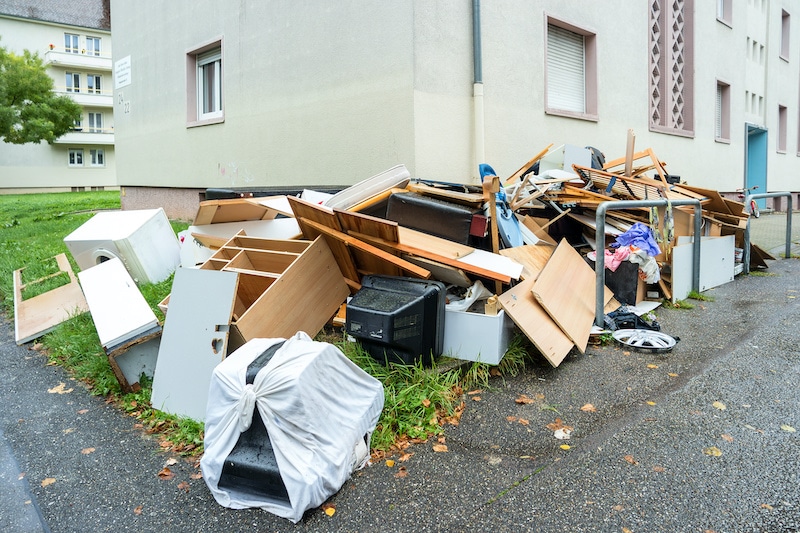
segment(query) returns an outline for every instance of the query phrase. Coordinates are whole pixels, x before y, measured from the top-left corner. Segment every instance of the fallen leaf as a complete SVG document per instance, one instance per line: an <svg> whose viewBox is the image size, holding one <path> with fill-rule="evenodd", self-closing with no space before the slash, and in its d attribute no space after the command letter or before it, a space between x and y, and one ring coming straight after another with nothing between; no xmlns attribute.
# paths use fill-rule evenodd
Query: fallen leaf
<svg viewBox="0 0 800 533"><path fill-rule="evenodd" d="M535 402L535 400L534 399L529 397L525 394L520 394L514 401L518 404L531 404Z"/></svg>
<svg viewBox="0 0 800 533"><path fill-rule="evenodd" d="M625 461L632 465L634 465L638 464L638 463L632 455L625 455L624 457Z"/></svg>
<svg viewBox="0 0 800 533"><path fill-rule="evenodd" d="M170 480L174 478L174 474L168 467L164 467L157 474L159 478L166 480Z"/></svg>
<svg viewBox="0 0 800 533"><path fill-rule="evenodd" d="M570 439L572 430L568 428L564 427L566 428L561 428L555 431L554 432L554 437L557 439L562 440L566 440Z"/></svg>
<svg viewBox="0 0 800 533"><path fill-rule="evenodd" d="M46 487L56 482L56 479L54 478L45 478L41 483L42 488L43 487Z"/></svg>
<svg viewBox="0 0 800 533"><path fill-rule="evenodd" d="M569 450L571 448L570 445L566 444L563 444L559 446L563 450Z"/></svg>
<svg viewBox="0 0 800 533"><path fill-rule="evenodd" d="M141 515L143 510L143 505L138 505L133 511L133 513L137 515Z"/></svg>
<svg viewBox="0 0 800 533"><path fill-rule="evenodd" d="M75 431L77 429L75 428L68 428L64 430L63 429L63 434L67 435Z"/></svg>
<svg viewBox="0 0 800 533"><path fill-rule="evenodd" d="M437 442L438 442L441 444L445 444L446 442L446 438L445 436L441 436L437 438Z"/></svg>
<svg viewBox="0 0 800 533"><path fill-rule="evenodd" d="M409 460L413 454L414 453L405 452L403 453L402 453L398 459L401 462L405 462Z"/></svg>
<svg viewBox="0 0 800 533"><path fill-rule="evenodd" d="M502 372L496 367L491 367L489 371L490 376L495 377L497 377L502 376Z"/></svg>
<svg viewBox="0 0 800 533"><path fill-rule="evenodd" d="M545 426L552 431L556 431L562 429L566 429L573 430L573 427L565 424L560 418L556 418L553 422Z"/></svg>
<svg viewBox="0 0 800 533"><path fill-rule="evenodd" d="M631 352L627 351L623 351L623 355L628 356L630 356Z"/></svg>
<svg viewBox="0 0 800 533"><path fill-rule="evenodd" d="M51 393L64 394L73 392L74 388L65 389L65 383L61 382L57 386L52 388L48 389L48 392Z"/></svg>
<svg viewBox="0 0 800 533"><path fill-rule="evenodd" d="M92 447L88 447L81 450L81 453L85 455L87 455L93 453L95 450L96 449Z"/></svg>
<svg viewBox="0 0 800 533"><path fill-rule="evenodd" d="M201 479L203 477L201 472L196 472L198 473L192 474L190 475L190 479L196 480Z"/></svg>
<svg viewBox="0 0 800 533"><path fill-rule="evenodd" d="M431 405L431 401L430 400L426 398L421 401L422 405L427 408L428 407Z"/></svg>
<svg viewBox="0 0 800 533"><path fill-rule="evenodd" d="M713 407L719 410L726 410L726 406L723 402L717 401L716 401L712 403L712 405Z"/></svg>
<svg viewBox="0 0 800 533"><path fill-rule="evenodd" d="M710 446L703 449L703 453L710 456L714 456L717 457L722 455L722 451L718 448L715 446Z"/></svg>
<svg viewBox="0 0 800 533"><path fill-rule="evenodd" d="M656 404L656 402L652 401L646 401L646 404L651 406L655 406Z"/></svg>
<svg viewBox="0 0 800 533"><path fill-rule="evenodd" d="M661 473L665 472L667 470L663 467L659 466L654 466L653 469L653 471Z"/></svg>
<svg viewBox="0 0 800 533"><path fill-rule="evenodd" d="M401 466L398 470L394 477L397 478L403 478L407 476L408 472L405 466Z"/></svg>
<svg viewBox="0 0 800 533"><path fill-rule="evenodd" d="M479 400L480 402L482 398L479 396L474 396L473 395L472 400L478 402Z"/></svg>
<svg viewBox="0 0 800 533"><path fill-rule="evenodd" d="M725 441L730 443L734 441L734 438L731 436L727 434L722 434L721 437Z"/></svg>
<svg viewBox="0 0 800 533"><path fill-rule="evenodd" d="M178 460L175 458L170 458L165 462L165 466L170 466L174 465L178 463Z"/></svg>
<svg viewBox="0 0 800 533"><path fill-rule="evenodd" d="M469 391L468 390L467 395L474 395L482 393L482 390L480 389L474 389L476 390Z"/></svg>
<svg viewBox="0 0 800 533"><path fill-rule="evenodd" d="M388 460L385 461L386 466L390 468L394 467L395 463L395 461L390 459Z"/></svg>
<svg viewBox="0 0 800 533"><path fill-rule="evenodd" d="M182 481L184 482L179 483L177 487L179 489L184 490L187 494L189 491L190 486L187 481Z"/></svg>
<svg viewBox="0 0 800 533"><path fill-rule="evenodd" d="M783 424L780 426L782 430L793 433L796 432L795 428L791 426L784 424Z"/></svg>
<svg viewBox="0 0 800 533"><path fill-rule="evenodd" d="M629 528L625 527L622 527L622 533L632 533L632 532Z"/></svg>
<svg viewBox="0 0 800 533"><path fill-rule="evenodd" d="M671 377L678 377L678 374L677 373L673 373L672 372L668 373L668 376Z"/></svg>
<svg viewBox="0 0 800 533"><path fill-rule="evenodd" d="M621 505L616 505L612 507L612 509L619 512L620 511L624 510L624 507Z"/></svg>
<svg viewBox="0 0 800 533"><path fill-rule="evenodd" d="M530 424L529 420L521 418L517 421L521 424L525 426L527 426Z"/></svg>
<svg viewBox="0 0 800 533"><path fill-rule="evenodd" d="M447 445L443 444L437 444L432 447L434 452L446 452L449 450L448 449Z"/></svg>
<svg viewBox="0 0 800 533"><path fill-rule="evenodd" d="M597 408L592 404L591 403L587 403L580 408L581 411L586 412L597 412Z"/></svg>
<svg viewBox="0 0 800 533"><path fill-rule="evenodd" d="M773 508L771 505L764 503L763 502L760 506L761 508L769 510L773 510Z"/></svg>
<svg viewBox="0 0 800 533"><path fill-rule="evenodd" d="M165 449L170 448L173 446L173 442L165 439L159 442L159 445L160 447Z"/></svg>
<svg viewBox="0 0 800 533"><path fill-rule="evenodd" d="M658 365L654 364L647 364L647 368L650 369L658 369L659 367Z"/></svg>
<svg viewBox="0 0 800 533"><path fill-rule="evenodd" d="M78 411L77 412L77 413L83 415L81 414L86 414L89 410L90 409L82 409Z"/></svg>
<svg viewBox="0 0 800 533"><path fill-rule="evenodd" d="M518 419L517 417L513 416L507 416L506 419L507 421L512 422L512 423L517 421Z"/></svg>
<svg viewBox="0 0 800 533"><path fill-rule="evenodd" d="M326 503L321 506L321 507L327 516L331 517L335 514L336 510L334 505L332 504Z"/></svg>

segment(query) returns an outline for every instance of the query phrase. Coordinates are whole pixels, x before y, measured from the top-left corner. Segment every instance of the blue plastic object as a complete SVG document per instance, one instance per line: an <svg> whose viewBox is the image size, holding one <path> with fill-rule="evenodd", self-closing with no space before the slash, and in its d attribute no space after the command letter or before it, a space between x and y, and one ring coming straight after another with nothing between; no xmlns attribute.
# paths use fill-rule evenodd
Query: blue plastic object
<svg viewBox="0 0 800 533"><path fill-rule="evenodd" d="M519 229L519 223L510 207L504 188L502 186L496 194L496 209L495 218L497 222L498 232L506 248L520 246L524 244L521 233ZM486 176L498 176L490 165L484 163L479 165L479 171L482 183Z"/></svg>

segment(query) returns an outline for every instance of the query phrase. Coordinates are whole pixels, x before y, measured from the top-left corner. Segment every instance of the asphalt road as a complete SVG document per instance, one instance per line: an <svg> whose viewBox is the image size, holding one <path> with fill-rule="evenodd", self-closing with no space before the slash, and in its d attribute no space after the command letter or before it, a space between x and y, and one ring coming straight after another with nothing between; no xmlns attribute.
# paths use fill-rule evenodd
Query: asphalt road
<svg viewBox="0 0 800 533"><path fill-rule="evenodd" d="M259 510L232 510L221 507L212 498L194 464L161 451L157 437L145 434L130 418L87 391L35 351L14 345L12 323L0 324L0 530L69 532L104 531L173 532L304 531L633 532L787 532L800 530L800 435L800 333L800 259L774 261L764 275L746 275L706 293L715 301L695 302L695 309L658 309L656 313L663 332L681 339L670 353L631 352L616 346L590 347L584 355L575 351L555 370L542 360L518 375L492 379L492 389L465 396L467 408L459 425L445 428L446 452L433 452L434 441L412 446L410 459L391 468L380 462L356 473L330 501L337 509L333 517L312 509L298 525ZM559 418L574 429L570 440L558 440L547 426ZM157 475L166 465L175 475L169 480ZM522 393L534 403L516 403ZM590 403L596 411L580 409Z"/></svg>

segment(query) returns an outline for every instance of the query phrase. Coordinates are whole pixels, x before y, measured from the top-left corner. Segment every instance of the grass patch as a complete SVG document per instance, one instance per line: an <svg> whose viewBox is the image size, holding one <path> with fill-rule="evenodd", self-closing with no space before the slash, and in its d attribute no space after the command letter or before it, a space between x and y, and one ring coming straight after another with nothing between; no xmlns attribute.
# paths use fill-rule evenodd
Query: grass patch
<svg viewBox="0 0 800 533"><path fill-rule="evenodd" d="M696 308L694 304L686 300L679 300L674 303L669 303L668 305L673 308L680 309L685 309L687 310Z"/></svg>
<svg viewBox="0 0 800 533"><path fill-rule="evenodd" d="M23 301L30 299L70 283L70 278L67 272L61 272L34 282L26 284L21 291Z"/></svg>
<svg viewBox="0 0 800 533"><path fill-rule="evenodd" d="M714 302L714 297L710 296L692 290L688 293L687 297L690 299L701 301Z"/></svg>
<svg viewBox="0 0 800 533"><path fill-rule="evenodd" d="M755 271L750 271L748 275L755 277L768 277L775 276L776 274L769 272L757 270L753 270Z"/></svg>

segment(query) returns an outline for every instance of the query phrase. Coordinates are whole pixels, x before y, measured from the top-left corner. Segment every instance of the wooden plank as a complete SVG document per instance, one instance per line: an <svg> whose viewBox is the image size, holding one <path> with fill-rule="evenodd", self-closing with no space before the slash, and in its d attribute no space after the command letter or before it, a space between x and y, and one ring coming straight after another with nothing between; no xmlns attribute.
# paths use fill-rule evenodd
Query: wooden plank
<svg viewBox="0 0 800 533"><path fill-rule="evenodd" d="M526 245L503 249L500 254L515 260L523 265L523 270L522 279L536 279L554 252L556 247L546 244L540 245Z"/></svg>
<svg viewBox="0 0 800 533"><path fill-rule="evenodd" d="M682 184L681 187L700 195L707 197L710 201L704 204L703 208L707 210L724 214L736 214L731 210L729 205L718 191L699 187ZM741 204L743 210L745 204Z"/></svg>
<svg viewBox="0 0 800 533"><path fill-rule="evenodd" d="M466 288L471 286L473 282L465 273L462 269L455 268L432 260L407 254L401 254L402 258L431 272L431 278L443 282L448 285L453 285Z"/></svg>
<svg viewBox="0 0 800 533"><path fill-rule="evenodd" d="M225 200L210 200L201 202L194 220L193 225L203 225L208 224L271 219L276 217L278 212L267 207L253 202L248 199L227 199Z"/></svg>
<svg viewBox="0 0 800 533"><path fill-rule="evenodd" d="M389 273L399 269L406 275L423 279L429 279L431 275L429 271L375 246L371 245L364 240L332 229L312 221L302 221L322 235L341 243L346 247L368 255L378 260L373 266L377 266L377 274L397 275ZM382 239L365 235L364 238L373 238L382 241Z"/></svg>
<svg viewBox="0 0 800 533"><path fill-rule="evenodd" d="M299 219L301 218L319 223L337 231L343 231L332 208L320 206L299 198L298 197L287 197L295 217ZM312 237L304 234L308 240L313 240L316 236Z"/></svg>
<svg viewBox="0 0 800 533"><path fill-rule="evenodd" d="M302 218L297 218L298 223L306 239L314 239L322 235L325 239L344 278L356 284L360 283L360 278L354 258L348 246L341 240L327 233L327 231L337 231L324 224Z"/></svg>
<svg viewBox="0 0 800 533"><path fill-rule="evenodd" d="M450 255L441 255L439 249L435 246L424 248L418 248L414 246L410 246L402 242L405 228L400 227L401 242L395 243L371 236L353 233L352 236L356 238L367 242L384 250L390 250L394 253L406 253L417 256L422 257L456 268L473 275L491 280L496 280L508 284L512 280L509 275L486 269L480 266L473 265L457 259L453 259ZM457 243L436 237L431 236L427 236L459 246ZM467 247L462 247L468 249L471 254L475 250ZM415 242L419 243L423 241L416 240ZM465 257L470 254L466 254L460 257Z"/></svg>
<svg viewBox="0 0 800 533"><path fill-rule="evenodd" d="M595 315L595 289L596 283L595 272L566 240L562 240L548 262L542 270L533 289L533 294L536 299L570 339L574 342L581 353L585 352Z"/></svg>
<svg viewBox="0 0 800 533"><path fill-rule="evenodd" d="M441 187L432 186L422 183L411 183L405 188L409 191L449 201L463 205L474 207L480 207L484 202L484 198L482 193L475 193L455 191Z"/></svg>
<svg viewBox="0 0 800 533"><path fill-rule="evenodd" d="M498 297L498 301L507 314L553 367L558 367L569 353L574 344L565 334L533 296L532 291L536 282L531 278L521 282Z"/></svg>
<svg viewBox="0 0 800 533"><path fill-rule="evenodd" d="M397 222L384 219L355 212L351 212L335 209L333 209L339 223L342 232L347 233L351 231L363 234L375 236L393 242L397 242L399 238Z"/></svg>
<svg viewBox="0 0 800 533"><path fill-rule="evenodd" d="M418 249L435 251L436 255L443 256L454 259L468 255L474 251L474 248L432 235L417 231L412 229L399 226L398 231L399 238L398 242L406 247Z"/></svg>
<svg viewBox="0 0 800 533"><path fill-rule="evenodd" d="M28 299L24 301L22 292L26 285L32 285L43 280L35 280L26 284L22 284L22 272L24 268L14 271L13 276L15 341L19 345L39 337L52 330L61 323L72 317L89 310L87 302L65 254L54 256L60 272L66 272L70 283Z"/></svg>
<svg viewBox="0 0 800 533"><path fill-rule="evenodd" d="M553 145L553 142L548 145L509 177L505 181L506 184L509 184L515 180L523 176L524 173L549 152Z"/></svg>

